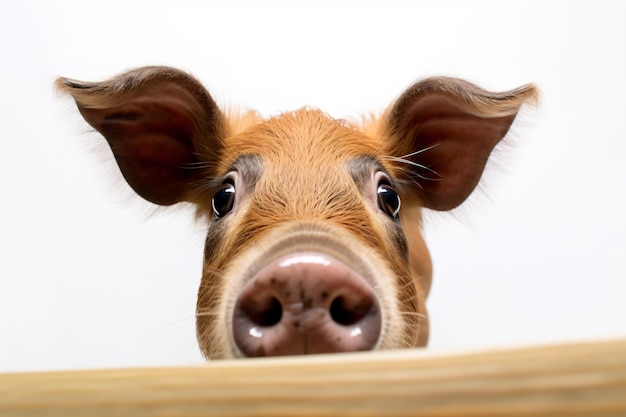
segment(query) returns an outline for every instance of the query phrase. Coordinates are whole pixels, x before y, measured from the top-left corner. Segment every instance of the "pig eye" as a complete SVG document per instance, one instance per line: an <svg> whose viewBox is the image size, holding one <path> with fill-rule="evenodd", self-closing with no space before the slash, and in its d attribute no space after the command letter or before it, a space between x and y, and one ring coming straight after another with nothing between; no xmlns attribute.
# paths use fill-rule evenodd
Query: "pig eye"
<svg viewBox="0 0 626 417"><path fill-rule="evenodd" d="M399 196L395 190L389 184L383 183L379 183L377 190L377 200L379 208L393 219L397 219L397 216L401 206L401 201Z"/></svg>
<svg viewBox="0 0 626 417"><path fill-rule="evenodd" d="M231 183L224 183L221 187L216 193L213 198L211 203L214 213L216 219L221 218L227 214L232 210L234 204L235 198L235 186Z"/></svg>

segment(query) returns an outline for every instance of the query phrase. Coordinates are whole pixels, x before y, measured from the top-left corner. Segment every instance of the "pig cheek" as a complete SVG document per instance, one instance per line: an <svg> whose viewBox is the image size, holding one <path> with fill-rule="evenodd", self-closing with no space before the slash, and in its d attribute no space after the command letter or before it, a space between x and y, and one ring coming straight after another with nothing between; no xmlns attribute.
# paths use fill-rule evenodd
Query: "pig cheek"
<svg viewBox="0 0 626 417"><path fill-rule="evenodd" d="M432 262L430 254L421 231L421 210L416 202L407 200L404 215L401 219L401 223L408 246L410 272L412 279L416 297L416 311L418 319L417 325L418 331L417 340L414 346L426 346L429 336L429 328L428 315L426 307L426 301L430 290L432 278Z"/></svg>
<svg viewBox="0 0 626 417"><path fill-rule="evenodd" d="M219 330L224 319L220 313L226 288L224 280L224 266L228 258L225 254L229 252L226 247L227 243L227 238L230 234L232 218L225 218L211 223L205 243L203 271L201 282L198 290L196 316L196 327L198 343L204 356L210 359L223 358L233 356L229 347L227 334Z"/></svg>

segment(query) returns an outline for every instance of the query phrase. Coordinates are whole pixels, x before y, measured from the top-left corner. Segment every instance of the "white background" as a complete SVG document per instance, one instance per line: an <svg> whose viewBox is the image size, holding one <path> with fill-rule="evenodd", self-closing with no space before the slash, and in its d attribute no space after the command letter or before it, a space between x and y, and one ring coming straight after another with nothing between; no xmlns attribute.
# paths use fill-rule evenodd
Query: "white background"
<svg viewBox="0 0 626 417"><path fill-rule="evenodd" d="M539 110L526 111L515 127L511 143L488 172L481 191L454 213L428 213L426 229L435 265L434 286L428 303L432 318L431 351L626 337L626 199L626 7L623 2L563 1L314 2L315 6L289 7L279 2L87 1L14 1L0 2L0 199L0 371L190 364L203 362L195 343L194 310L201 269L203 226L194 224L189 209L160 212L133 195L120 178L101 137L90 131L69 99L56 97L52 84L58 74L84 80L101 80L131 67L163 63L189 70L202 80L220 104L251 107L268 116L307 105L318 107L336 117L355 117L365 112L381 110L415 79L434 74L466 78L494 91L508 89L532 81L542 88L543 100Z"/></svg>

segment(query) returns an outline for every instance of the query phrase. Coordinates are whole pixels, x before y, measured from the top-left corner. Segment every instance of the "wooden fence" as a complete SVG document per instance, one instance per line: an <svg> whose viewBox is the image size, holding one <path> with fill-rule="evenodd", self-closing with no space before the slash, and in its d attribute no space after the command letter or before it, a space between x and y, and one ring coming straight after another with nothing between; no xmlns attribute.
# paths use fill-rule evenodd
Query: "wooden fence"
<svg viewBox="0 0 626 417"><path fill-rule="evenodd" d="M599 416L626 416L626 340L502 350L456 355L444 355L416 350L213 362L205 366L189 367L0 374L0 416L175 416L326 416L335 415L358 416Z"/></svg>

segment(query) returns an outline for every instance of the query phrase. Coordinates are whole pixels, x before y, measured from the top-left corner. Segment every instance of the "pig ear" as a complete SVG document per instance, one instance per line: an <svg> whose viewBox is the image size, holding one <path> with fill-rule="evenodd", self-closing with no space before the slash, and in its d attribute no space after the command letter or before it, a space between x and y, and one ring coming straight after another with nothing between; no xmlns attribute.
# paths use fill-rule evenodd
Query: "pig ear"
<svg viewBox="0 0 626 417"><path fill-rule="evenodd" d="M124 73L110 80L98 83L88 83L62 78L57 79L57 89L72 96L85 120L106 138L124 177L132 188L145 199L157 204L166 205L193 200L193 192L205 169L214 166L221 148L222 115L211 96L198 81L189 75L173 68L163 67L144 67Z"/></svg>
<svg viewBox="0 0 626 417"><path fill-rule="evenodd" d="M387 124L388 134L392 139L392 154L397 162L406 162L401 168L415 186L424 206L436 210L449 210L461 204L475 188L481 176L490 153L507 132L522 104L527 100L537 101L538 92L534 86L528 85L502 93L492 93L462 80L442 77L428 79L413 85L400 96L387 113Z"/></svg>

